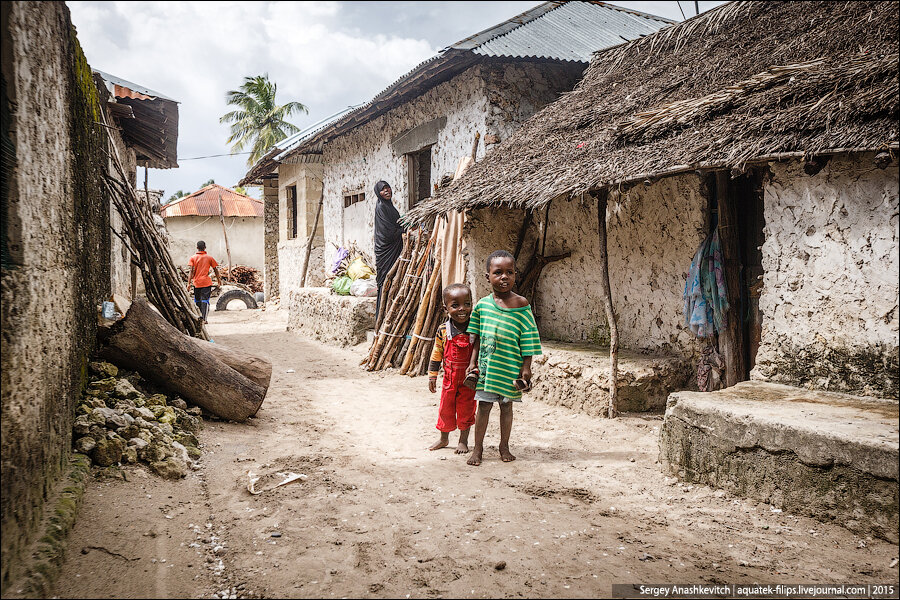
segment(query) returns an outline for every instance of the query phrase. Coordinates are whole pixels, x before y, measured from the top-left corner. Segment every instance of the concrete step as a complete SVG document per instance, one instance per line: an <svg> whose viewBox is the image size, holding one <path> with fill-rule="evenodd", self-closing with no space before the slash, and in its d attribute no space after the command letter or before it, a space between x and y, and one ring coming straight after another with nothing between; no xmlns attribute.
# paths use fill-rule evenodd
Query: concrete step
<svg viewBox="0 0 900 600"><path fill-rule="evenodd" d="M898 456L900 452L900 412L896 401L809 390L784 385L753 381L715 392L677 392L670 395L660 436L660 461L665 471L685 481L703 483L766 502L789 512L838 523L858 533L882 538L894 543L898 542Z"/></svg>
<svg viewBox="0 0 900 600"><path fill-rule="evenodd" d="M607 416L609 400L609 349L590 344L543 341L543 355L534 358L534 389L529 394L551 404L561 405L596 416ZM670 393L689 387L694 368L688 360L678 357L662 355L647 355L620 349L618 361L618 412L637 412L663 408Z"/></svg>

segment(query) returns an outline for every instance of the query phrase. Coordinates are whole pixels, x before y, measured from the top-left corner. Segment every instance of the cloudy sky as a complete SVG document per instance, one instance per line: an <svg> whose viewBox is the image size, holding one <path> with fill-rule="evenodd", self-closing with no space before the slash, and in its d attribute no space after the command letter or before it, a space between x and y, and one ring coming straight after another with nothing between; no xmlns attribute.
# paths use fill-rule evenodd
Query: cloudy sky
<svg viewBox="0 0 900 600"><path fill-rule="evenodd" d="M149 171L150 188L164 190L166 198L177 190L194 191L210 178L223 185L233 186L246 172L247 155L198 158L230 153L227 125L219 123L219 117L230 110L225 103L225 91L238 88L244 77L267 73L278 85L277 102L298 101L309 107L309 113L296 116L291 121L301 129L354 104L364 103L407 71L445 47L536 6L538 2L112 2L68 1L81 45L91 66L144 86L179 101L178 169ZM612 3L681 21L682 17L677 1L624 2ZM688 18L694 14L694 2L684 1L680 3ZM699 2L701 12L722 2Z"/></svg>

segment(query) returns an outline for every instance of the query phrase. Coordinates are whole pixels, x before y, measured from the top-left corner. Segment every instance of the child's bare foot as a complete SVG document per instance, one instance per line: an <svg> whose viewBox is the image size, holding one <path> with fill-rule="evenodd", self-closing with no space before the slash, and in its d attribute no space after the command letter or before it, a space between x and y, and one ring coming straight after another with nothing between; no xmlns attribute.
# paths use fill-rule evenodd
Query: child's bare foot
<svg viewBox="0 0 900 600"><path fill-rule="evenodd" d="M517 459L515 456L511 454L508 447L500 447L499 450L501 458L503 462L511 462Z"/></svg>
<svg viewBox="0 0 900 600"><path fill-rule="evenodd" d="M469 452L469 448L466 442L460 441L457 446L455 450L455 454L464 454Z"/></svg>
<svg viewBox="0 0 900 600"><path fill-rule="evenodd" d="M475 466L479 466L482 462L482 451L476 448L473 452L472 455L467 462L468 465Z"/></svg>
<svg viewBox="0 0 900 600"><path fill-rule="evenodd" d="M449 433L442 433L440 439L436 443L432 445L429 449L431 451L437 450L445 447L449 445Z"/></svg>

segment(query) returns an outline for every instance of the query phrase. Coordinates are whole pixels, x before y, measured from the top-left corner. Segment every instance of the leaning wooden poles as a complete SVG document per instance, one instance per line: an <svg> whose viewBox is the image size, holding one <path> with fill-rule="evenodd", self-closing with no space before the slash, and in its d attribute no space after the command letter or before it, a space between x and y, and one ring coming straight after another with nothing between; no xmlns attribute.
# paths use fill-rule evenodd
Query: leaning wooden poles
<svg viewBox="0 0 900 600"><path fill-rule="evenodd" d="M618 364L618 331L616 319L613 307L609 274L609 266L607 240L607 217L608 191L604 189L590 192L597 199L598 221L598 235L600 259L600 276L601 292L610 332L610 354L609 401L608 414L609 418L614 418L617 413L617 386Z"/></svg>

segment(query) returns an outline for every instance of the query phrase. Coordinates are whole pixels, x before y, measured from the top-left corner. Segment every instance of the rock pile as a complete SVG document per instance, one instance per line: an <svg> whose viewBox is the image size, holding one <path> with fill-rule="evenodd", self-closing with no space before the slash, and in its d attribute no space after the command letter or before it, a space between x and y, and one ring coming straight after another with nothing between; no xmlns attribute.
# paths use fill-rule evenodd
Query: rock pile
<svg viewBox="0 0 900 600"><path fill-rule="evenodd" d="M107 467L121 463L146 463L154 473L169 479L183 478L200 454L199 443L195 434L202 425L200 407L188 408L185 401L177 397L170 398L161 393L143 393L134 386L135 381L145 390L150 391L138 374L124 376L115 365L104 362L89 363L91 380L76 410L76 417L73 428L73 446L75 451L89 456L93 464L100 467Z"/></svg>

